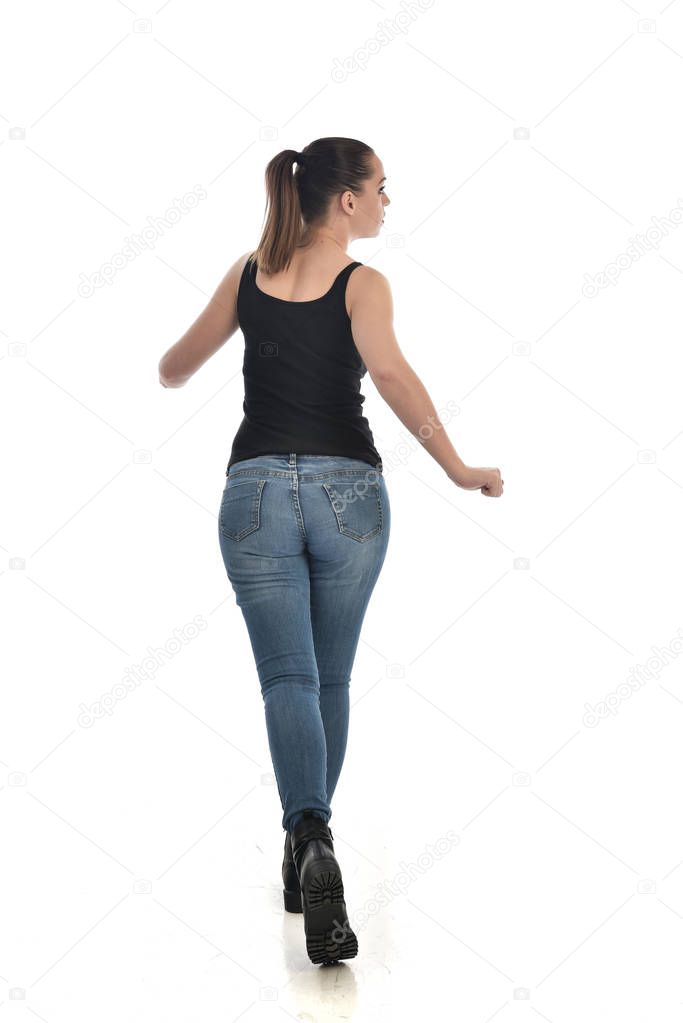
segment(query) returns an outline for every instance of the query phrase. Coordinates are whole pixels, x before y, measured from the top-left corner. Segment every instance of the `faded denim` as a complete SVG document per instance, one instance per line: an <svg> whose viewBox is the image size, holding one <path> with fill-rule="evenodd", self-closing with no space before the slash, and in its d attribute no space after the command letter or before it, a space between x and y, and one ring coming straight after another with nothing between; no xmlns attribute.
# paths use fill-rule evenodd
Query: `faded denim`
<svg viewBox="0 0 683 1023"><path fill-rule="evenodd" d="M308 807L328 822L332 814L331 803L345 756L349 723L349 691L351 674L364 616L387 551L391 518L389 497L380 462L377 467L353 458L323 455L272 454L237 461L229 468L218 515L219 542L227 574L247 626L263 698L268 740L283 813L281 826L290 831Z"/></svg>

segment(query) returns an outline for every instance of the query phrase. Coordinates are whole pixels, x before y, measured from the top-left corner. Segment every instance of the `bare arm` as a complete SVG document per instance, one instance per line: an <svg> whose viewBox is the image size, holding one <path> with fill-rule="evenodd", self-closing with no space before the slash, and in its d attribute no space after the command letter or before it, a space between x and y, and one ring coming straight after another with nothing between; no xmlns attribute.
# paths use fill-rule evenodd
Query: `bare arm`
<svg viewBox="0 0 683 1023"><path fill-rule="evenodd" d="M452 479L456 479L462 472L465 466L449 439L428 393L422 382L405 358L398 344L393 327L393 303L389 282L381 273L368 266L352 276L351 281L358 275L358 288L349 291L353 337L357 348L379 393L407 428Z"/></svg>
<svg viewBox="0 0 683 1023"><path fill-rule="evenodd" d="M208 304L182 337L164 354L159 363L159 382L166 387L181 387L235 332L239 326L236 309L237 292L242 271L250 253L246 253L232 265L216 289Z"/></svg>
<svg viewBox="0 0 683 1023"><path fill-rule="evenodd" d="M389 282L381 273L368 266L352 275L349 286L349 299L354 342L379 393L411 433L457 485L467 489L480 489L488 496L499 496L502 489L499 469L474 469L465 464L452 444L424 385L405 358L397 342L393 327L393 302Z"/></svg>

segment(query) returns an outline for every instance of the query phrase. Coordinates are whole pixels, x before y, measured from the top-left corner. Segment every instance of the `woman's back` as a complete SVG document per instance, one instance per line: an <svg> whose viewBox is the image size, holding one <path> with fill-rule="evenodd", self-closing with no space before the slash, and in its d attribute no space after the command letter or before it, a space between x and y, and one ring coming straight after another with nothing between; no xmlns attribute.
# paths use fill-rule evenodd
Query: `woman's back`
<svg viewBox="0 0 683 1023"><path fill-rule="evenodd" d="M351 262L340 251L338 259L331 258L335 254L328 252L322 255L319 248L315 249L307 248L295 252L287 269L274 274L266 275L259 269L256 274L256 284L265 293L284 301L305 302L319 298L327 292L339 273Z"/></svg>
<svg viewBox="0 0 683 1023"><path fill-rule="evenodd" d="M237 317L245 339L243 419L234 438L226 473L235 462L267 453L336 455L362 460L381 469L381 460L368 422L362 412L364 397L360 392L360 380L367 370L353 340L351 322L346 303L346 285L351 272L361 264L357 261L346 262L331 280L322 278L321 267L304 256L285 272L272 275L262 286L255 258L246 262L240 280L237 298ZM309 297L280 297L284 294Z"/></svg>

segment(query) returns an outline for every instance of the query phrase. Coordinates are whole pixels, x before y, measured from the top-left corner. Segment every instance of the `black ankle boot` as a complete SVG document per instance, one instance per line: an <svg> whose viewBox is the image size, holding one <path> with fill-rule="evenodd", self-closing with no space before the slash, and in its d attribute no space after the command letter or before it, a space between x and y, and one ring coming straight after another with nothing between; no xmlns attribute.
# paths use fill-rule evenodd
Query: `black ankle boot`
<svg viewBox="0 0 683 1023"><path fill-rule="evenodd" d="M301 890L292 852L291 833L286 830L285 835L284 853L282 867L284 909L290 913L302 913L301 896ZM333 836L328 826L331 844Z"/></svg>
<svg viewBox="0 0 683 1023"><path fill-rule="evenodd" d="M307 952L312 963L321 964L354 957L358 949L357 939L349 922L344 899L344 890L341 871L334 852L332 834L327 823L310 810L303 810L304 816L291 831L292 854L300 886Z"/></svg>

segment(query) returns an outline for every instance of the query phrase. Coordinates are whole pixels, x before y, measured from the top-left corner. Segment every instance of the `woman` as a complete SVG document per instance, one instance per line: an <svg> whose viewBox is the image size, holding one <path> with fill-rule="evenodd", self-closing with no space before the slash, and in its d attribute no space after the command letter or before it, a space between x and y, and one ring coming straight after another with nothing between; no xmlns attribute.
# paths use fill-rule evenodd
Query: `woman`
<svg viewBox="0 0 683 1023"><path fill-rule="evenodd" d="M233 441L218 519L219 542L226 570L249 633L264 702L266 727L286 832L283 871L285 909L303 913L308 955L314 963L331 962L357 954L357 939L348 922L342 878L329 827L332 798L344 760L349 720L349 682L365 611L384 561L390 533L390 505L381 459L363 411L359 380L367 371L384 400L457 486L497 498L504 490L499 469L466 467L451 444L427 392L399 349L392 326L392 299L388 281L379 271L347 257L352 240L378 236L389 201L382 162L368 145L353 139L332 137L315 140L300 153L284 149L266 167L267 215L258 248L235 261L199 318L161 360L159 370L163 386L180 387L240 327L245 337L243 419Z"/></svg>

